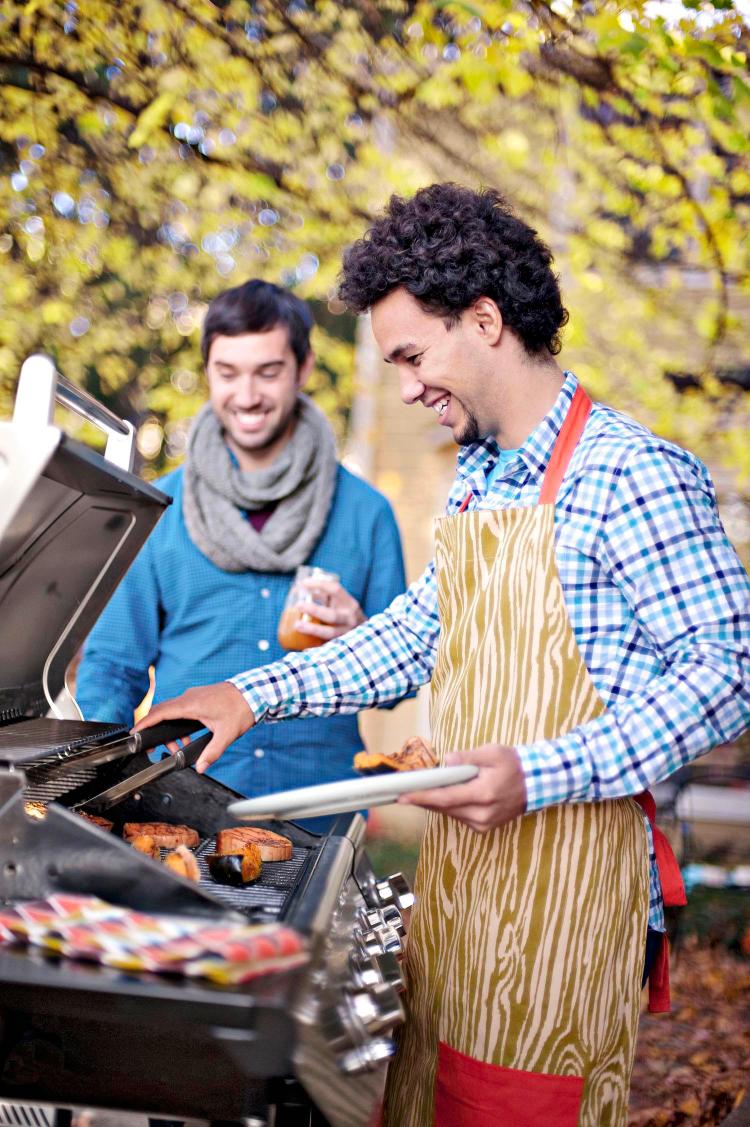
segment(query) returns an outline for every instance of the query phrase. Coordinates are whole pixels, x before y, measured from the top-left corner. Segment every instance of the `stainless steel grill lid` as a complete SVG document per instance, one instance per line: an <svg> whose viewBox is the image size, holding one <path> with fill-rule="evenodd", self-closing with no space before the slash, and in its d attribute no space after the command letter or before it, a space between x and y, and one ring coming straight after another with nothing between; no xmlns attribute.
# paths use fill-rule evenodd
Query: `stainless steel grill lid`
<svg viewBox="0 0 750 1127"><path fill-rule="evenodd" d="M0 422L0 715L5 719L46 715L64 685L65 670L170 499L103 456L73 440L50 423L59 379L47 360L26 372L25 401L35 408L19 411L21 387L13 420ZM45 381L50 369L55 379Z"/></svg>

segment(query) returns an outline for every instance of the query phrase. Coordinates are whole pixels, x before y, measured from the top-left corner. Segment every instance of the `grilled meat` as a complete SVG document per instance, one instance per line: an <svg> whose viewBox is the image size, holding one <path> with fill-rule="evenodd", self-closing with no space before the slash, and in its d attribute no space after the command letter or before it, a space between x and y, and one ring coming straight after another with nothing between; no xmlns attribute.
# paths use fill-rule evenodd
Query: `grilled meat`
<svg viewBox="0 0 750 1127"><path fill-rule="evenodd" d="M148 822L141 823L125 823L123 827L123 838L127 841L134 837L144 835L150 836L159 847L173 849L180 845L191 847L197 846L199 842L199 836L196 830L184 825L172 825L164 823Z"/></svg>
<svg viewBox="0 0 750 1127"><path fill-rule="evenodd" d="M78 811L78 815L91 823L96 825L106 832L111 832L113 827L112 821L100 816Z"/></svg>
<svg viewBox="0 0 750 1127"><path fill-rule="evenodd" d="M254 844L259 847L261 859L265 862L284 861L292 858L292 844L290 840L267 829L252 827L239 827L219 830L216 835L216 853L220 855L241 853L246 845Z"/></svg>

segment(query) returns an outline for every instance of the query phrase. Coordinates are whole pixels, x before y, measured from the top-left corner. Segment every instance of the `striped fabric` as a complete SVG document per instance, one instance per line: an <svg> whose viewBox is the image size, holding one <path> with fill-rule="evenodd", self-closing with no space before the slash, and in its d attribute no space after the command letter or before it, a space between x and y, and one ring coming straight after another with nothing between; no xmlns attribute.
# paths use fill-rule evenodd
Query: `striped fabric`
<svg viewBox="0 0 750 1127"><path fill-rule="evenodd" d="M626 1123L648 909L648 843L640 811L630 799L559 805L526 816L483 836L454 819L430 812L420 855L415 907L407 945L408 1021L388 1082L385 1127L431 1127L436 1068L439 1041L473 1059L508 1069L585 1079L577 1127L613 1127ZM439 615L443 624L432 682L432 732L440 759L449 749L495 742L514 745L559 735L601 715L605 710L578 652L569 622L555 561L553 508L549 506L471 513L439 520L436 539ZM465 1105L466 1122L479 1094L460 1091L451 1095ZM496 1109L496 1122L507 1122L502 1098Z"/></svg>
<svg viewBox="0 0 750 1127"><path fill-rule="evenodd" d="M520 745L531 811L565 801L615 798L642 791L717 744L735 737L750 724L750 580L723 532L709 475L698 459L602 404L595 404L560 490L555 511L556 558L566 605L578 648L607 712L559 739ZM399 698L431 678L440 629L433 563L422 576L382 614L314 654L296 657L233 678L258 720L348 712ZM551 450L578 383L568 372L553 408L488 488L487 482L498 458L498 446L491 440L462 449L446 512L455 513L468 491L472 494L471 508L498 509L535 504ZM664 929L658 877L652 864L650 926Z"/></svg>

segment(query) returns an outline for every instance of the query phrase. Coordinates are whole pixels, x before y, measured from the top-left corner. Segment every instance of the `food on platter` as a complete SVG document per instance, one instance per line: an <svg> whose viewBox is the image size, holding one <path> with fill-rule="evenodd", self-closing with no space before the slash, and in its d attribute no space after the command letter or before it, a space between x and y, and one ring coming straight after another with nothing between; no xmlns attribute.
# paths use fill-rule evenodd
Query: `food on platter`
<svg viewBox="0 0 750 1127"><path fill-rule="evenodd" d="M356 754L354 758L354 767L360 774L369 775L437 767L437 758L430 744L420 737L416 736L408 739L399 751L389 755L364 751Z"/></svg>
<svg viewBox="0 0 750 1127"><path fill-rule="evenodd" d="M141 823L125 823L123 827L123 838L127 841L133 837L144 835L150 836L159 847L173 849L180 845L194 847L199 844L199 836L196 830L184 825L172 825L165 823L149 822Z"/></svg>
<svg viewBox="0 0 750 1127"><path fill-rule="evenodd" d="M267 862L285 861L292 858L292 844L289 839L266 829L253 827L237 827L219 830L216 834L216 854L220 855L241 853L246 845L253 844L258 846L262 861Z"/></svg>
<svg viewBox="0 0 750 1127"><path fill-rule="evenodd" d="M141 834L129 839L128 842L134 849L156 860L160 860L160 849L151 835Z"/></svg>
<svg viewBox="0 0 750 1127"><path fill-rule="evenodd" d="M106 832L111 832L113 825L112 821L100 816L84 812L78 811L79 816L83 818L87 821L97 826Z"/></svg>
<svg viewBox="0 0 750 1127"><path fill-rule="evenodd" d="M206 855L209 870L213 879L221 883L237 886L253 882L261 875L262 867L261 850L257 844L248 843L241 852L221 854L217 853Z"/></svg>
<svg viewBox="0 0 750 1127"><path fill-rule="evenodd" d="M179 875L196 882L200 880L200 872L198 864L195 857L186 846L181 844L176 847L173 852L168 853L164 859L164 864Z"/></svg>
<svg viewBox="0 0 750 1127"><path fill-rule="evenodd" d="M46 807L44 803L37 801L24 801L24 811L27 816L33 819L42 820L46 817Z"/></svg>

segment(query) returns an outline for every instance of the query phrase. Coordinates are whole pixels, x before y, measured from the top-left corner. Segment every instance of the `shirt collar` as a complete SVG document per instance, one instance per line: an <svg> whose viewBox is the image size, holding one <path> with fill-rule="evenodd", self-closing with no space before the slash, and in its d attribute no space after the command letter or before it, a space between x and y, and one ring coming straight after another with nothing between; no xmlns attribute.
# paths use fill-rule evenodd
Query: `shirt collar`
<svg viewBox="0 0 750 1127"><path fill-rule="evenodd" d="M579 381L571 371L565 371L563 384L552 408L519 448L518 455L533 477L540 479L546 468L554 445L568 411ZM494 438L488 438L480 442L463 447L459 451L457 461L457 476L464 481L476 474L490 469L490 461L494 464L499 455L499 446Z"/></svg>

